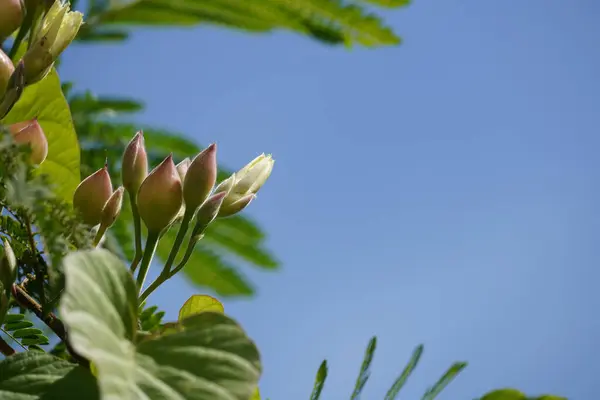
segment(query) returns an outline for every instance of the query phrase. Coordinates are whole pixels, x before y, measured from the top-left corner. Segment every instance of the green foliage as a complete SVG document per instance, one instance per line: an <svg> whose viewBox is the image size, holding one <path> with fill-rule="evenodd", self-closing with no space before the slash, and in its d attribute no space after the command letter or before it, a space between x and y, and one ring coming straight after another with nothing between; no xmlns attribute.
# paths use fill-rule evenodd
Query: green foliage
<svg viewBox="0 0 600 400"><path fill-rule="evenodd" d="M394 382L386 394L384 400L395 400L397 397L400 391L404 386L409 377L412 373L416 367L419 361L423 351L424 347L423 345L418 345L415 349L409 361L405 367L401 374Z"/></svg>
<svg viewBox="0 0 600 400"><path fill-rule="evenodd" d="M537 397L530 397L519 391L515 389L506 388L493 391L483 396L480 400L568 400L564 397L555 396L551 395L544 395Z"/></svg>
<svg viewBox="0 0 600 400"><path fill-rule="evenodd" d="M18 102L0 123L7 125L37 118L48 140L48 156L36 172L47 176L49 183L54 186L54 192L63 200L70 203L75 189L79 182L79 169L80 161L79 146L69 110L68 104L62 94L60 82L57 72L53 69L46 78L38 83L27 87Z"/></svg>
<svg viewBox="0 0 600 400"><path fill-rule="evenodd" d="M103 397L126 398L134 394L145 395L151 398L171 398L177 393L187 399L231 399L248 400L254 391L261 371L259 354L254 344L237 324L220 313L205 312L185 319L178 324L172 324L168 333L158 334L150 339L137 342L137 291L131 275L119 259L105 249L73 253L65 258L66 290L61 303L61 313L69 330L71 342L76 352L89 359L95 366L99 388Z"/></svg>
<svg viewBox="0 0 600 400"><path fill-rule="evenodd" d="M157 331L160 329L165 313L164 311L159 311L157 306L152 306L147 308L146 308L140 313L139 318L139 323L141 331L152 333Z"/></svg>
<svg viewBox="0 0 600 400"><path fill-rule="evenodd" d="M321 364L318 370L315 378L315 382L313 388L310 398L310 400L319 400L327 377L328 371L327 362L325 359Z"/></svg>
<svg viewBox="0 0 600 400"><path fill-rule="evenodd" d="M20 344L24 348L28 345L30 349L34 346L45 345L49 344L49 338L45 336L43 331L34 327L34 323L29 320L26 320L24 314L7 314L4 323L1 328L1 329L7 336ZM38 346L33 348L38 349Z"/></svg>
<svg viewBox="0 0 600 400"><path fill-rule="evenodd" d="M377 341L376 337L373 337L369 342L367 347L362 365L360 370L359 375L356 381L354 390L350 398L352 400L356 400L360 398L360 395L366 384L368 380L370 373L369 369L373 360L375 350Z"/></svg>
<svg viewBox="0 0 600 400"><path fill-rule="evenodd" d="M230 261L231 255L264 269L273 270L280 265L275 258L264 246L265 235L255 223L245 216L236 215L225 219L218 219L209 226L202 241L197 245L188 263L183 271L193 284L209 288L221 296L248 296L254 294L254 288ZM88 92L81 94L72 92L72 85L68 85L67 96L82 149L82 172L84 176L93 173L108 159L112 180L118 182L120 178L120 164L123 150L139 126L124 121L123 117L135 112L143 107L142 103L131 99L117 99L109 97L98 97ZM199 152L200 146L176 133L158 129L144 127L144 137L149 155L149 160L152 165L158 164L167 154L172 153L179 160ZM120 217L107 235L106 247L127 260L132 260L134 253L131 209L127 201L123 205ZM172 230L167 232L159 244L157 255L164 263L175 240L177 232ZM229 170L219 169L219 180L223 180L231 174Z"/></svg>
<svg viewBox="0 0 600 400"><path fill-rule="evenodd" d="M184 0L176 2L165 0L136 0L125 2L90 1L88 24L82 28L79 39L87 42L100 40L115 41L124 40L129 33L123 25L170 26L187 26L199 24L210 24L252 32L267 32L282 29L306 35L327 44L358 44L369 47L400 44L400 38L375 15L371 13L365 6L355 1L337 0L247 0L242 2L234 0ZM373 5L393 8L407 5L409 0L367 0Z"/></svg>

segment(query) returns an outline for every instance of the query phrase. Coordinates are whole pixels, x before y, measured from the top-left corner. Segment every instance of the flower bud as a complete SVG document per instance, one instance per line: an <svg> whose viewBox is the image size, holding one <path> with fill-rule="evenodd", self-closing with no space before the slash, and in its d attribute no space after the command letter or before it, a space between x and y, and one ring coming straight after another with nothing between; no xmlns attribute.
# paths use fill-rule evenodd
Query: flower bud
<svg viewBox="0 0 600 400"><path fill-rule="evenodd" d="M206 199L212 190L216 181L217 172L216 153L216 145L212 144L197 155L192 161L186 174L183 189L183 195L186 208L190 209L195 211Z"/></svg>
<svg viewBox="0 0 600 400"><path fill-rule="evenodd" d="M185 177L190 166L191 162L190 158L186 158L183 160L178 164L176 166L177 171L182 182L184 182Z"/></svg>
<svg viewBox="0 0 600 400"><path fill-rule="evenodd" d="M254 198L256 194L266 181L270 175L274 165L274 161L271 156L263 153L237 172L219 184L215 190L215 193L223 192L227 193L219 212L219 217L224 217L232 215L247 207Z"/></svg>
<svg viewBox="0 0 600 400"><path fill-rule="evenodd" d="M148 174L148 166L147 155L144 144L143 132L140 129L136 134L125 149L122 161L122 179L124 188L131 194L136 194L141 184Z"/></svg>
<svg viewBox="0 0 600 400"><path fill-rule="evenodd" d="M17 277L17 263L15 255L9 242L5 238L3 241L3 247L0 248L2 253L0 256L0 285L4 286L5 289L9 288L15 281Z"/></svg>
<svg viewBox="0 0 600 400"><path fill-rule="evenodd" d="M25 65L25 77L27 84L32 84L44 78L52 67L54 62L58 57L74 39L83 23L83 15L79 12L74 12L70 11L70 6L68 2L63 3L62 0L56 0L46 14L38 29L33 36L32 44L25 54L22 59Z"/></svg>
<svg viewBox="0 0 600 400"><path fill-rule="evenodd" d="M222 192L211 195L200 207L197 214L197 224L201 227L206 227L216 218L218 214L224 199L226 197L226 193Z"/></svg>
<svg viewBox="0 0 600 400"><path fill-rule="evenodd" d="M0 43L18 29L23 21L24 15L24 6L21 0L0 0Z"/></svg>
<svg viewBox="0 0 600 400"><path fill-rule="evenodd" d="M9 57L0 49L0 99L2 99L7 89L10 78L13 73L15 69L14 65ZM1 27L1 21L0 24Z"/></svg>
<svg viewBox="0 0 600 400"><path fill-rule="evenodd" d="M84 223L93 226L97 225L101 222L105 205L113 193L112 189L112 185L107 165L86 178L79 184L74 193L73 204L74 207L80 215Z"/></svg>
<svg viewBox="0 0 600 400"><path fill-rule="evenodd" d="M246 208L257 195L252 194L242 195L242 196L235 194L231 194L226 197L222 204L217 217L224 218L236 214Z"/></svg>
<svg viewBox="0 0 600 400"><path fill-rule="evenodd" d="M34 118L33 120L16 123L9 126L8 128L15 142L20 145L29 145L31 149L30 160L33 164L39 165L46 159L48 152L48 143L45 135L38 121Z"/></svg>
<svg viewBox="0 0 600 400"><path fill-rule="evenodd" d="M101 224L104 228L108 228L113 225L114 222L120 213L122 205L123 194L124 192L124 188L125 187L121 186L115 190L106 203L102 211Z"/></svg>
<svg viewBox="0 0 600 400"><path fill-rule="evenodd" d="M170 155L150 173L143 182L140 187L137 196L139 213L141 218L147 226L149 232L157 233L166 227L173 221L181 207L182 203L182 184L172 159L172 155Z"/></svg>

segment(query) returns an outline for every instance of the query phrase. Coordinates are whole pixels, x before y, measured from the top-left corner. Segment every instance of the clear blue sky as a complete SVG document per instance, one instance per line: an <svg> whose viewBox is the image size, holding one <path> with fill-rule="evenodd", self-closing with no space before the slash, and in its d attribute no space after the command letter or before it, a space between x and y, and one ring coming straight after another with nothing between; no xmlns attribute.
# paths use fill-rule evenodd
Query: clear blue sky
<svg viewBox="0 0 600 400"><path fill-rule="evenodd" d="M137 120L186 133L201 143L218 142L220 162L236 169L264 150L278 159L273 175L249 211L269 234L269 245L284 263L281 273L265 273L242 264L242 270L257 286L259 295L250 301L226 301L226 311L241 321L260 346L264 359L263 396L276 400L308 399L317 367L323 358L329 359L330 373L324 400L348 399L369 337L376 334L380 345L363 399L380 400L416 345L424 342L425 353L402 398L415 400L455 360L469 360L471 364L439 399L471 399L497 387L514 386L533 394L552 392L577 400L597 398L600 325L600 173L598 157L600 150L600 3L592 0L530 0L526 1L424 0L385 16L405 41L401 47L375 50L331 48L288 33L256 36L210 27L182 30L138 31L126 45L78 46L68 50L61 71L63 78L103 95L121 94L145 100L148 108ZM156 295L173 319L180 304L197 290L180 279L165 286Z"/></svg>

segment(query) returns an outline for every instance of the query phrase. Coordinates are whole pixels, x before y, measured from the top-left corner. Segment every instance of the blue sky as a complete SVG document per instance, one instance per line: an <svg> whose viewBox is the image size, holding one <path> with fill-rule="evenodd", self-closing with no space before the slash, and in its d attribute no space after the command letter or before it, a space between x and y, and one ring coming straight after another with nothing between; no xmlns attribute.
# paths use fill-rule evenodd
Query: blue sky
<svg viewBox="0 0 600 400"><path fill-rule="evenodd" d="M378 335L379 345L364 399L381 399L417 344L425 343L424 357L401 398L416 399L455 360L470 361L467 370L438 398L443 399L472 399L495 387L514 386L535 395L550 391L577 400L594 399L597 377L600 297L597 290L600 273L600 186L599 154L600 55L600 3L591 0L451 1L416 1L411 7L384 15L406 42L400 47L374 50L331 48L291 34L251 35L209 27L180 30L139 30L126 45L74 46L67 51L61 70L62 77L102 95L125 95L145 100L147 108L137 121L187 133L201 143L218 142L220 162L237 169L262 151L273 153L277 161L273 176L247 212L269 233L269 245L283 262L281 273L266 273L245 265L242 270L258 287L258 296L250 301L226 301L227 312L241 321L263 352L264 370L260 391L273 400L308 399L317 367L324 357L329 360L330 372L323 399L348 399L369 337ZM168 283L153 296L174 317L179 306L193 293L202 292L180 279Z"/></svg>

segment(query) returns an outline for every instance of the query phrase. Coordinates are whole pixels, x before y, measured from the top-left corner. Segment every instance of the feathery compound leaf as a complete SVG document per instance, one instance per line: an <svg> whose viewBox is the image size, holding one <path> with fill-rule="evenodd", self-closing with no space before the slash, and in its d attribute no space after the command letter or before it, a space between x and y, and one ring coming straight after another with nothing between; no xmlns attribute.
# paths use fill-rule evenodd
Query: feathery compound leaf
<svg viewBox="0 0 600 400"><path fill-rule="evenodd" d="M358 5L340 0L248 0L244 1L232 0L185 0L174 2L167 0L140 0L125 2L113 2L111 7L97 17L99 23L111 23L153 25L191 25L201 23L209 23L256 32L265 32L277 29L284 29L306 34L326 43L357 43L367 46L391 45L398 44L400 40L391 29L385 26L377 16L369 14ZM371 0L372 3L389 7L405 6L408 2L404 0Z"/></svg>
<svg viewBox="0 0 600 400"><path fill-rule="evenodd" d="M405 367L401 374L395 381L392 386L388 391L385 397L385 400L395 400L398 394L405 384L408 378L412 373L416 367L419 361L422 354L424 348L422 344L414 350L412 355L408 363Z"/></svg>
<svg viewBox="0 0 600 400"><path fill-rule="evenodd" d="M358 399L368 380L370 373L370 366L372 362L377 342L377 338L373 337L369 342L364 357L358 377L356 381L354 390L350 398L352 400Z"/></svg>
<svg viewBox="0 0 600 400"><path fill-rule="evenodd" d="M431 400L435 399L448 384L467 366L467 362L457 362L452 365L446 372L438 381L434 386L427 390L427 391L422 398L422 400Z"/></svg>
<svg viewBox="0 0 600 400"><path fill-rule="evenodd" d="M314 385L313 390L311 394L310 400L319 400L327 377L328 371L327 362L325 359L321 364L317 372Z"/></svg>

